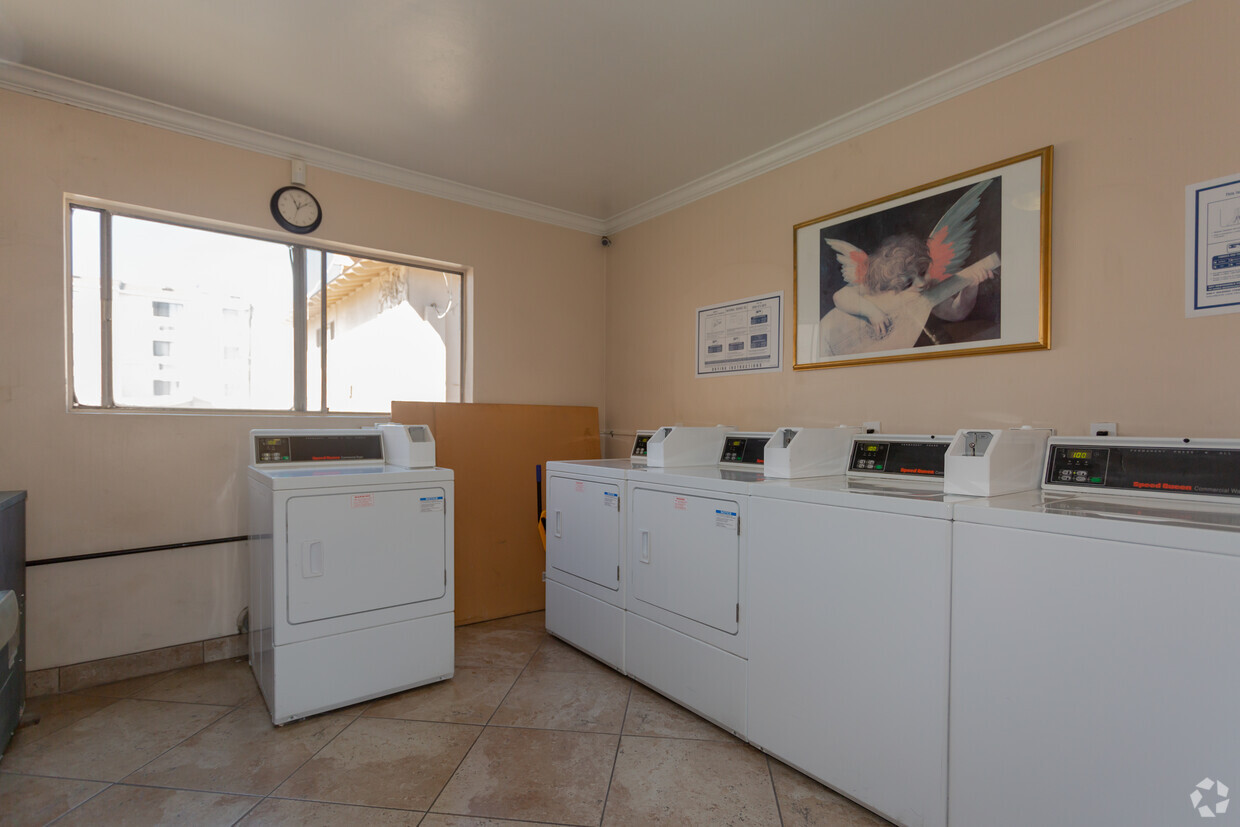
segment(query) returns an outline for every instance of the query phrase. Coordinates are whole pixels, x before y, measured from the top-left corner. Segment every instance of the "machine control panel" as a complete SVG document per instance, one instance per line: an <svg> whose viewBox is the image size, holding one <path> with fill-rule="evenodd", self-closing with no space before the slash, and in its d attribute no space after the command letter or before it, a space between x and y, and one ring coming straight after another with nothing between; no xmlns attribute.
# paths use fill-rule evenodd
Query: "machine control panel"
<svg viewBox="0 0 1240 827"><path fill-rule="evenodd" d="M911 477L943 477L946 453L952 439L945 437L905 438L885 439L867 436L854 439L848 471L854 473Z"/></svg>
<svg viewBox="0 0 1240 827"><path fill-rule="evenodd" d="M1132 492L1240 498L1240 447L1194 446L1192 440L1184 439L1177 444L1171 441L1166 444L1100 444L1096 443L1054 444L1049 452L1044 488L1067 487Z"/></svg>
<svg viewBox="0 0 1240 827"><path fill-rule="evenodd" d="M381 435L376 432L359 434L335 435L291 434L254 436L255 461L257 465L304 463L354 462L368 460L382 461L384 457Z"/></svg>
<svg viewBox="0 0 1240 827"><path fill-rule="evenodd" d="M725 438L720 460L720 464L737 464L760 465L764 463L766 446L769 436L745 436L730 434Z"/></svg>
<svg viewBox="0 0 1240 827"><path fill-rule="evenodd" d="M648 456L648 450L647 446L652 434L650 433L638 433L635 438L630 457L643 459Z"/></svg>

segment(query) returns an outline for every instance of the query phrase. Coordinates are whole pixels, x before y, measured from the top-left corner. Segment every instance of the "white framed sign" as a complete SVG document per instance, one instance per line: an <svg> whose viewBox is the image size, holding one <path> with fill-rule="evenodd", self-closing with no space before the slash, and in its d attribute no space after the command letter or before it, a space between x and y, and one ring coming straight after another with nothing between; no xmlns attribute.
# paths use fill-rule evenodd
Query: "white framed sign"
<svg viewBox="0 0 1240 827"><path fill-rule="evenodd" d="M1240 312L1240 174L1191 185L1186 189L1186 317Z"/></svg>
<svg viewBox="0 0 1240 827"><path fill-rule="evenodd" d="M697 312L697 377L743 373L777 372L782 370L783 291L775 293L699 308Z"/></svg>

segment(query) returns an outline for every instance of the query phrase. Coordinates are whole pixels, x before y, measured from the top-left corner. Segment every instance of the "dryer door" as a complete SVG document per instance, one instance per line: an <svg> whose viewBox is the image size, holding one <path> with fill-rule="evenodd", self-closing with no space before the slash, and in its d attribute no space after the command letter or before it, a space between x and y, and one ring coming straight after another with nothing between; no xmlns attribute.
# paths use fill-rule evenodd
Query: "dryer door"
<svg viewBox="0 0 1240 827"><path fill-rule="evenodd" d="M618 483L556 477L551 477L548 482L547 547L550 566L554 569L614 591L618 590L621 559L620 536L621 525L619 504L620 492Z"/></svg>
<svg viewBox="0 0 1240 827"><path fill-rule="evenodd" d="M313 494L291 497L287 504L287 610L289 623L296 624L438 599L446 594L447 549L445 531L445 490L439 486L413 489Z"/></svg>
<svg viewBox="0 0 1240 827"><path fill-rule="evenodd" d="M740 539L738 529L739 508L736 501L653 489L635 488L631 500L632 528L629 538L629 554L634 600L732 635L737 634L740 597Z"/></svg>

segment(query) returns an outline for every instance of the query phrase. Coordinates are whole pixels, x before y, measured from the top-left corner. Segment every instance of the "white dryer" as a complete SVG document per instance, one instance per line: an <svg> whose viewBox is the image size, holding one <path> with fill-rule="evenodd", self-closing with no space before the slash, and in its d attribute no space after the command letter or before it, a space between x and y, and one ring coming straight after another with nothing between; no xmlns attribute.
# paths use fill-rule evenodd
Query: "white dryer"
<svg viewBox="0 0 1240 827"><path fill-rule="evenodd" d="M625 603L626 669L633 677L724 728L744 737L747 670L747 609L745 605L745 574L748 566L746 537L742 529L747 513L750 484L762 478L764 450L771 433L727 433L713 465L675 468L650 466L630 473L626 488L629 502L628 536L629 588Z"/></svg>
<svg viewBox="0 0 1240 827"><path fill-rule="evenodd" d="M625 510L621 505L627 473L634 467L645 466L650 431L638 431L628 459L557 461L547 462L546 598L546 628L550 633L624 673L624 554Z"/></svg>
<svg viewBox="0 0 1240 827"><path fill-rule="evenodd" d="M249 503L251 562L250 593L250 662L276 725L451 676L454 670L453 471L440 468L400 468L385 464L382 435L377 430L256 430L250 432Z"/></svg>
<svg viewBox="0 0 1240 827"><path fill-rule="evenodd" d="M767 482L753 487L750 505L748 738L755 745L901 825L945 825L947 812L948 651L949 647L952 505L967 498L943 493L945 455L952 436L860 435L853 437L846 475Z"/></svg>
<svg viewBox="0 0 1240 827"><path fill-rule="evenodd" d="M1115 824L1127 827L1187 825L1225 816L1231 792L1240 788L1240 635L1240 440L1060 438L1051 440L1041 489L956 507L952 612L950 822L955 827L982 825Z"/></svg>

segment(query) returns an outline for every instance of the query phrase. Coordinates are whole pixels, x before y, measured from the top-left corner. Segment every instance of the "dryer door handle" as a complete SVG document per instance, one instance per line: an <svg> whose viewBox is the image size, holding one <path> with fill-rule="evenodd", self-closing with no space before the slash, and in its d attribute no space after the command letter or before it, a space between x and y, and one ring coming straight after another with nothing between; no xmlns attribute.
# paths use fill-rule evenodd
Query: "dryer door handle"
<svg viewBox="0 0 1240 827"><path fill-rule="evenodd" d="M324 555L323 544L321 540L308 540L302 542L302 578L321 577L324 573Z"/></svg>
<svg viewBox="0 0 1240 827"><path fill-rule="evenodd" d="M562 512L556 509L555 514L554 535L557 539L562 537Z"/></svg>
<svg viewBox="0 0 1240 827"><path fill-rule="evenodd" d="M643 530L641 533L641 539L640 562L648 564L650 563L650 534L648 530Z"/></svg>

